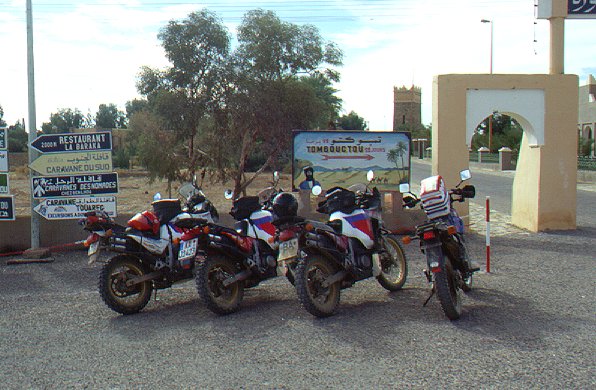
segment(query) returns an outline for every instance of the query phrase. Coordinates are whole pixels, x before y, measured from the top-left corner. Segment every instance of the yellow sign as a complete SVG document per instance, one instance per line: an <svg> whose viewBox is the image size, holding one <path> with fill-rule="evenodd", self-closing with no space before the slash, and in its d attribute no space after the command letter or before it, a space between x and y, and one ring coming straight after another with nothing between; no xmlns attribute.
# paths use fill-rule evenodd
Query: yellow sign
<svg viewBox="0 0 596 390"><path fill-rule="evenodd" d="M32 162L29 166L33 170L38 172L42 175L61 175L81 173L102 173L113 171L111 151L93 151L91 152L62 153L44 154Z"/></svg>

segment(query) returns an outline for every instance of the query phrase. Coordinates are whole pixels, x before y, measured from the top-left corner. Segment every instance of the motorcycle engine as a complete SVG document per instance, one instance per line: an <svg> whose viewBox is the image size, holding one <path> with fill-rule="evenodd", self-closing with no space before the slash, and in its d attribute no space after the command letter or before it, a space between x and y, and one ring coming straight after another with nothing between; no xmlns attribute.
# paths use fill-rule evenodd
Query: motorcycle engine
<svg viewBox="0 0 596 390"><path fill-rule="evenodd" d="M357 258L358 267L364 269L370 269L372 266L372 260L370 255L368 255L362 254L364 255L359 255Z"/></svg>

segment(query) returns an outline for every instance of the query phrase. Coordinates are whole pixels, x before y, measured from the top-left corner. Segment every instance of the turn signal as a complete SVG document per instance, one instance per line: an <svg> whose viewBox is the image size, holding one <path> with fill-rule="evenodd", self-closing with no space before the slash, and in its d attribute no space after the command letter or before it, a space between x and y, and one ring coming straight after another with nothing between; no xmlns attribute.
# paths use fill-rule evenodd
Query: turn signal
<svg viewBox="0 0 596 390"><path fill-rule="evenodd" d="M113 231L114 230L111 229L107 230L105 236L107 237L111 237L113 235Z"/></svg>
<svg viewBox="0 0 596 390"><path fill-rule="evenodd" d="M310 232L314 230L314 226L310 223L307 223L304 227L304 229L308 232Z"/></svg>
<svg viewBox="0 0 596 390"><path fill-rule="evenodd" d="M410 244L412 242L412 238L409 236L405 236L402 238L402 242L406 245Z"/></svg>
<svg viewBox="0 0 596 390"><path fill-rule="evenodd" d="M208 226L204 226L203 229L203 233L205 234L209 234L210 232L210 227Z"/></svg>
<svg viewBox="0 0 596 390"><path fill-rule="evenodd" d="M448 225L447 231L449 235L453 235L457 233L457 230L455 226L451 225L449 227Z"/></svg>
<svg viewBox="0 0 596 390"><path fill-rule="evenodd" d="M172 241L174 245L179 245L181 240L180 238L174 238Z"/></svg>

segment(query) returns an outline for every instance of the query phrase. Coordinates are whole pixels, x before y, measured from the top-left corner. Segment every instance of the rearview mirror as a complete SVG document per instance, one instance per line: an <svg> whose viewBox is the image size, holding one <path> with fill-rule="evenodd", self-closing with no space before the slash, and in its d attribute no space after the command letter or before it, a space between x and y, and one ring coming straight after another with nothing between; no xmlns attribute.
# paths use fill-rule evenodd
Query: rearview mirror
<svg viewBox="0 0 596 390"><path fill-rule="evenodd" d="M273 178L275 183L279 182L280 176L278 171L274 171L273 174Z"/></svg>
<svg viewBox="0 0 596 390"><path fill-rule="evenodd" d="M322 192L322 187L318 185L316 185L311 189L311 193L316 196L319 196Z"/></svg>
<svg viewBox="0 0 596 390"><path fill-rule="evenodd" d="M410 188L409 183L403 183L399 185L399 189L400 193L408 193L410 192Z"/></svg>
<svg viewBox="0 0 596 390"><path fill-rule="evenodd" d="M461 181L465 181L471 179L472 176L470 170L468 169L464 170L463 169L460 173L460 177Z"/></svg>
<svg viewBox="0 0 596 390"><path fill-rule="evenodd" d="M159 192L157 193L153 196L153 200L156 201L161 200L161 195Z"/></svg>
<svg viewBox="0 0 596 390"><path fill-rule="evenodd" d="M229 200L232 199L233 195L233 191L229 189L227 189L226 191L225 189L224 195L225 199Z"/></svg>
<svg viewBox="0 0 596 390"><path fill-rule="evenodd" d="M371 170L370 169L367 173L367 181L370 182L374 179L374 172Z"/></svg>

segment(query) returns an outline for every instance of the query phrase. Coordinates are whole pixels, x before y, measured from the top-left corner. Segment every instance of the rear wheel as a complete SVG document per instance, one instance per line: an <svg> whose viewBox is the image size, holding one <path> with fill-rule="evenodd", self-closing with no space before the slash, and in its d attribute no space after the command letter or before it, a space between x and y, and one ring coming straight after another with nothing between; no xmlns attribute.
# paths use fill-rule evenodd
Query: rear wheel
<svg viewBox="0 0 596 390"><path fill-rule="evenodd" d="M340 296L340 283L336 282L328 286L323 285L324 281L336 272L335 267L328 261L324 258L318 255L313 255L301 260L296 267L295 278L295 285L299 300L304 308L313 315L319 317L327 317L333 315L339 304Z"/></svg>
<svg viewBox="0 0 596 390"><path fill-rule="evenodd" d="M461 298L462 300L459 284L457 280L458 275L454 269L449 258L445 258L442 266L439 272L434 273L435 283L435 288L442 308L446 316L451 320L455 320L459 318L461 314ZM435 255L438 259L434 259L429 262L438 261L440 265L439 256L443 256L442 252L438 254L427 253L427 256L431 256Z"/></svg>
<svg viewBox="0 0 596 390"><path fill-rule="evenodd" d="M235 275L238 271L238 267L232 260L220 255L209 255L203 262L199 264L196 275L196 286L199 295L209 309L215 313L221 315L233 313L238 310L243 297L244 287L244 281L238 281L228 286L224 286L223 281Z"/></svg>
<svg viewBox="0 0 596 390"><path fill-rule="evenodd" d="M390 235L382 236L382 244L386 252L380 259L381 265L381 274L377 276L378 282L386 289L390 291L397 291L401 289L406 282L407 274L407 264L405 254L403 249L395 236Z"/></svg>
<svg viewBox="0 0 596 390"><path fill-rule="evenodd" d="M148 273L146 267L135 257L127 255L120 255L112 258L102 267L98 284L98 288L103 301L113 310L122 314L133 314L138 312L146 306L150 299L152 288L152 281L145 281L131 286L127 285L127 281L137 277L145 276Z"/></svg>

